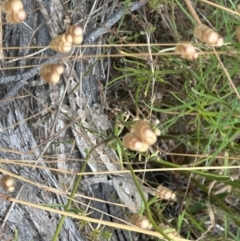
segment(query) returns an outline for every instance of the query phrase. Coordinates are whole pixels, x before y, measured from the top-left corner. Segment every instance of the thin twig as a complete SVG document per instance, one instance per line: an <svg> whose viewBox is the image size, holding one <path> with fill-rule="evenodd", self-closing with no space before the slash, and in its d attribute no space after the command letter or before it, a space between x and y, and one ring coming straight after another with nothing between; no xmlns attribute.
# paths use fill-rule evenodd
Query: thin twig
<svg viewBox="0 0 240 241"><path fill-rule="evenodd" d="M189 10L197 23L200 24L201 24L201 21L198 16L195 10L189 0L185 0L186 5L188 6Z"/></svg>
<svg viewBox="0 0 240 241"><path fill-rule="evenodd" d="M114 14L107 19L101 26L97 28L89 34L86 37L83 42L83 44L90 44L94 42L97 38L106 33L110 31L110 28L122 18L126 12L126 9L124 8L120 8L116 10ZM129 8L130 13L131 12L136 10L143 6L147 3L147 0L143 0L145 1L137 1L131 4Z"/></svg>

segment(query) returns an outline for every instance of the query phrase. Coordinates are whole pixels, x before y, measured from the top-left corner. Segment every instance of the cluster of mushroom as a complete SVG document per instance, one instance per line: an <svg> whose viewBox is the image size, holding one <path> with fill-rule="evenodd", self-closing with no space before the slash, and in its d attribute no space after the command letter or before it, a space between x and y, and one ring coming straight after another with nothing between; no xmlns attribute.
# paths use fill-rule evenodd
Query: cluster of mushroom
<svg viewBox="0 0 240 241"><path fill-rule="evenodd" d="M177 201L175 192L174 192L170 189L164 186L160 185L156 188L155 196L161 199L161 200L176 201Z"/></svg>
<svg viewBox="0 0 240 241"><path fill-rule="evenodd" d="M151 230L153 227L150 221L146 216L137 214L134 214L130 216L130 222L134 225L140 228L148 230ZM164 232L165 232L172 238L177 237L181 238L180 234L173 228L167 225L165 225L162 223L158 225L160 229Z"/></svg>
<svg viewBox="0 0 240 241"><path fill-rule="evenodd" d="M25 12L23 4L21 0L7 0L2 4L2 8L1 8L4 13L6 13L6 21L11 24L15 24L22 23L26 18L26 12Z"/></svg>
<svg viewBox="0 0 240 241"><path fill-rule="evenodd" d="M222 36L221 36L216 32L214 30L203 24L198 24L194 29L194 36L200 40L208 45L219 47L220 47L224 44L224 40Z"/></svg>
<svg viewBox="0 0 240 241"><path fill-rule="evenodd" d="M139 152L143 152L147 151L150 146L154 144L157 140L157 135L159 135L160 134L158 129L154 130L149 122L145 120L139 120L135 122L130 131L130 133L127 133L123 138L123 145L131 150Z"/></svg>
<svg viewBox="0 0 240 241"><path fill-rule="evenodd" d="M76 44L81 44L83 40L83 32L81 27L76 25L71 25L67 30L65 33L59 35L51 40L50 44L49 42L49 47L55 51L57 52L64 53L69 52L71 49L73 44L78 45Z"/></svg>
<svg viewBox="0 0 240 241"><path fill-rule="evenodd" d="M53 38L49 44L50 48L57 52L64 53L69 52L71 49L73 44L81 44L83 40L83 32L81 27L76 25L71 25L67 30L65 33L61 34L54 38ZM47 64L49 65L45 65L41 68L39 73L41 78L50 83L54 84L58 83L60 79L60 75L64 72L64 68L63 65L59 64Z"/></svg>
<svg viewBox="0 0 240 241"><path fill-rule="evenodd" d="M13 179L10 175L6 175L2 177L1 182L2 186L6 191L10 192L14 192L15 188L15 184Z"/></svg>
<svg viewBox="0 0 240 241"><path fill-rule="evenodd" d="M216 32L214 30L203 24L198 24L194 29L194 36L200 40L201 41L208 45L213 46L219 47L223 45L224 41L223 37L221 36ZM181 57L188 60L193 60L197 59L199 55L197 51L193 45L189 42L181 42L176 46L175 51L176 53L181 54Z"/></svg>
<svg viewBox="0 0 240 241"><path fill-rule="evenodd" d="M42 68L40 70L39 74L41 78L50 83L54 84L58 83L60 79L60 75L64 72L64 68L62 64L61 64L55 63L57 64L50 64L42 66Z"/></svg>
<svg viewBox="0 0 240 241"><path fill-rule="evenodd" d="M130 217L130 222L134 225L143 229L152 229L152 224L151 224L149 219L146 216L137 214L132 214Z"/></svg>

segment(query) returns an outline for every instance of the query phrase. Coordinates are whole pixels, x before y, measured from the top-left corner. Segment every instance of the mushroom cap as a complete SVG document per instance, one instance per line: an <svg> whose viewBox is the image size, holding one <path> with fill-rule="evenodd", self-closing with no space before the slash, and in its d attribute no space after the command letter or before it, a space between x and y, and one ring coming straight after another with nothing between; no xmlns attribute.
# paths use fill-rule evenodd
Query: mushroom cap
<svg viewBox="0 0 240 241"><path fill-rule="evenodd" d="M58 83L60 79L60 75L56 73L49 73L45 76L45 80L50 83L53 84L54 84Z"/></svg>
<svg viewBox="0 0 240 241"><path fill-rule="evenodd" d="M139 120L135 122L135 123L132 127L130 132L136 135L142 142L146 142L147 144L152 145L157 141L157 137L149 122L144 120Z"/></svg>
<svg viewBox="0 0 240 241"><path fill-rule="evenodd" d="M11 187L7 187L6 190L6 191L10 192L14 192L15 188L14 186L9 186Z"/></svg>
<svg viewBox="0 0 240 241"><path fill-rule="evenodd" d="M205 36L205 42L209 44L213 44L217 43L218 39L219 39L219 35L215 32L210 29L209 30L208 32Z"/></svg>
<svg viewBox="0 0 240 241"><path fill-rule="evenodd" d="M72 32L75 36L79 36L83 35L83 31L81 27L76 25L76 26L73 27L73 31Z"/></svg>
<svg viewBox="0 0 240 241"><path fill-rule="evenodd" d="M67 30L67 32L69 35L70 33L73 38L73 44L81 44L83 40L83 31L81 27L77 25L71 25Z"/></svg>
<svg viewBox="0 0 240 241"><path fill-rule="evenodd" d="M26 13L24 9L20 9L17 14L19 20L24 21L25 20L27 15L26 14Z"/></svg>
<svg viewBox="0 0 240 241"><path fill-rule="evenodd" d="M71 34L67 33L66 33L62 35L65 39L64 42L72 43L73 41L73 36Z"/></svg>
<svg viewBox="0 0 240 241"><path fill-rule="evenodd" d="M46 81L50 83L54 84L58 83L60 79L60 75L64 72L64 68L63 65L59 64L50 64L42 66L39 72L40 77Z"/></svg>
<svg viewBox="0 0 240 241"><path fill-rule="evenodd" d="M221 47L224 43L224 39L225 38L221 37L217 40L216 46L219 47Z"/></svg>
<svg viewBox="0 0 240 241"><path fill-rule="evenodd" d="M18 0L7 0L9 1L5 1L2 5L2 11L10 13L13 12L18 12L19 10L24 8L23 5L22 1Z"/></svg>
<svg viewBox="0 0 240 241"><path fill-rule="evenodd" d="M26 18L26 14L25 10L22 9L17 12L10 12L6 14L6 21L11 24L15 24L22 23Z"/></svg>
<svg viewBox="0 0 240 241"><path fill-rule="evenodd" d="M70 51L72 47L73 38L71 34L67 33L65 33L60 35L59 35L52 39L49 44L48 46L52 49L57 52L65 53Z"/></svg>
<svg viewBox="0 0 240 241"><path fill-rule="evenodd" d="M8 175L7 175L3 176L3 177L1 181L3 186L8 187L13 186L14 185L14 181L12 177Z"/></svg>
<svg viewBox="0 0 240 241"><path fill-rule="evenodd" d="M209 45L214 45L218 47L222 46L224 42L224 39L216 32L214 30L203 24L198 24L194 29L194 36L198 38L200 40L204 42Z"/></svg>
<svg viewBox="0 0 240 241"><path fill-rule="evenodd" d="M78 36L80 37L74 37L73 40L73 44L78 45L76 44L81 44L83 40L83 36Z"/></svg>
<svg viewBox="0 0 240 241"><path fill-rule="evenodd" d="M56 64L55 67L55 72L59 75L60 75L64 72L64 68L63 65L59 64Z"/></svg>
<svg viewBox="0 0 240 241"><path fill-rule="evenodd" d="M144 142L138 138L135 134L129 133L127 133L123 138L123 144L125 147L130 149L131 150L140 152L144 152L148 150L149 146L149 144L145 142Z"/></svg>
<svg viewBox="0 0 240 241"><path fill-rule="evenodd" d="M54 51L56 51L64 53L69 52L72 48L72 43L68 42L64 42L62 43L58 46L59 47L55 49L58 49Z"/></svg>

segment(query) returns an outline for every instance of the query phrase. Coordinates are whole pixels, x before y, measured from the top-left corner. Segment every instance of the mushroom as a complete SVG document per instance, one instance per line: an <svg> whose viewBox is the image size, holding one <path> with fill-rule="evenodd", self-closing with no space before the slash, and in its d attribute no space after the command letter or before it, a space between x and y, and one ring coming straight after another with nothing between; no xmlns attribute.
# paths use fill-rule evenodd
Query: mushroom
<svg viewBox="0 0 240 241"><path fill-rule="evenodd" d="M60 76L64 71L64 69L63 65L59 64L47 64L49 65L45 65L41 68L39 73L41 78L50 83L55 84L60 81Z"/></svg>

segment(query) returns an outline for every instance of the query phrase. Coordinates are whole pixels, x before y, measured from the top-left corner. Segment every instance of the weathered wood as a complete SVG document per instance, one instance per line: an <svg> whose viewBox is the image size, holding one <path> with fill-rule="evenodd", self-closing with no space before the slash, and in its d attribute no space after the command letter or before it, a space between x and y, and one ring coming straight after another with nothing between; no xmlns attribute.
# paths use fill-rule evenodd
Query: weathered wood
<svg viewBox="0 0 240 241"><path fill-rule="evenodd" d="M3 241L12 239L14 230L18 230L18 241L33 240L51 240L60 216L54 214L48 213L44 211L16 204L10 214L1 230L2 235L1 239ZM28 160L38 156L40 150L36 149L32 156L26 155L24 154L33 149L37 146L37 144L31 130L28 127L20 110L20 108L16 103L12 103L5 110L1 110L1 116L0 127L1 131L0 140L0 147L23 153L23 154L18 154L0 151L0 158L7 160ZM22 186L22 190L19 198L30 202L43 204L56 203L61 203L63 204L67 201L56 195L26 183L16 180L16 191L12 194L6 193L0 185L0 192L15 197ZM52 187L59 188L57 181L54 175L47 170L43 169L40 171L36 169L32 169L18 165L5 165L5 164L0 167L5 170L8 170L20 176L28 179L32 181ZM63 240L83 240L75 224L71 219L67 219L61 234ZM1 220L2 222L11 203L0 199L0 212ZM16 123L22 123L20 124L16 126Z"/></svg>

